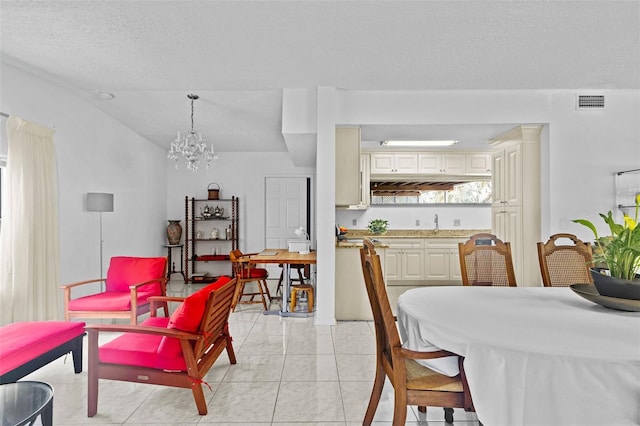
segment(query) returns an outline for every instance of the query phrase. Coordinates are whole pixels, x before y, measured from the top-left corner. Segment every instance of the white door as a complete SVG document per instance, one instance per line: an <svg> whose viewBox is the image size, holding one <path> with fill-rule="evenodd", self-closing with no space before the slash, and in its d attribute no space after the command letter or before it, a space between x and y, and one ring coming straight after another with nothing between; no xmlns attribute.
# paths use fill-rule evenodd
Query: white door
<svg viewBox="0 0 640 426"><path fill-rule="evenodd" d="M303 177L282 178L276 177L266 177L265 182L265 248L288 248L288 241L300 239L293 233L301 225L308 233L307 224L307 207L309 194L307 188L307 178ZM280 268L275 264L268 267L270 277L277 278L280 273Z"/></svg>

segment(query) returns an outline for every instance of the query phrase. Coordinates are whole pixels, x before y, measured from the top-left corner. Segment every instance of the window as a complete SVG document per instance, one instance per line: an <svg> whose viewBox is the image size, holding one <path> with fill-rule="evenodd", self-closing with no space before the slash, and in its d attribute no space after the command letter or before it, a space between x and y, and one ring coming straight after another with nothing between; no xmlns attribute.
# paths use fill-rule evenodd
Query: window
<svg viewBox="0 0 640 426"><path fill-rule="evenodd" d="M472 181L455 184L445 189L433 189L410 191L387 191L383 192L373 191L371 200L372 204L382 205L405 204L449 204L453 205L460 204L490 204L492 200L491 181Z"/></svg>

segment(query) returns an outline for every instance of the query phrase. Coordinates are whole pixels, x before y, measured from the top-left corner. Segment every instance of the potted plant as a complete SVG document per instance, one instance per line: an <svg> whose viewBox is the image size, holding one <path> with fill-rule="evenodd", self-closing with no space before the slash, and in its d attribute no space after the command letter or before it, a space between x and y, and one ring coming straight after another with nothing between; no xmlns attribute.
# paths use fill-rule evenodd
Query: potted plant
<svg viewBox="0 0 640 426"><path fill-rule="evenodd" d="M388 225L388 221L387 220L379 219L372 219L368 224L368 230L373 234L382 234L386 232L387 230Z"/></svg>
<svg viewBox="0 0 640 426"><path fill-rule="evenodd" d="M572 221L590 228L595 237L594 263L606 265L606 268L592 268L591 271L595 286L601 295L622 298L640 300L640 249L640 226L638 226L638 215L640 203L640 193L635 196L635 217L631 218L625 212L622 223L616 223L610 210L607 215L599 214L609 227L611 235L600 237L595 226L589 220L577 219Z"/></svg>

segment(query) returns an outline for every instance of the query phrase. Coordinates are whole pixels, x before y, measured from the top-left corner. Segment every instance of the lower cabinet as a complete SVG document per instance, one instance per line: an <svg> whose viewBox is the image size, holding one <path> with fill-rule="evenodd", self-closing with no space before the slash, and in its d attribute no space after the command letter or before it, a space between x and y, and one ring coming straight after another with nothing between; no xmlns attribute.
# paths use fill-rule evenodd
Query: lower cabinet
<svg viewBox="0 0 640 426"><path fill-rule="evenodd" d="M429 281L453 281L461 283L461 276L458 247L454 249L436 248L431 248L425 249L425 279Z"/></svg>
<svg viewBox="0 0 640 426"><path fill-rule="evenodd" d="M424 271L424 239L389 239L385 238L384 242L390 246L386 251L385 268L385 278L389 285L405 285L396 281L425 280Z"/></svg>
<svg viewBox="0 0 640 426"><path fill-rule="evenodd" d="M458 243L466 241L466 239L450 238L430 238L402 239L384 238L384 242L390 245L386 251L385 270L385 276L388 285L428 285L441 283L446 284L461 284L461 275L459 263Z"/></svg>
<svg viewBox="0 0 640 426"><path fill-rule="evenodd" d="M467 241L463 239L427 239L425 242L425 279L429 281L449 281L457 283L462 283L459 258L458 243Z"/></svg>

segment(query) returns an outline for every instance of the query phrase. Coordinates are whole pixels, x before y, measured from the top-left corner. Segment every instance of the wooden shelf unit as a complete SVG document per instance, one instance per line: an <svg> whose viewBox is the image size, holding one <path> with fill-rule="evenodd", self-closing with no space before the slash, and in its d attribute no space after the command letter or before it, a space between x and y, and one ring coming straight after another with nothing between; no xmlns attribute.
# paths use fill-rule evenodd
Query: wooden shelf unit
<svg viewBox="0 0 640 426"><path fill-rule="evenodd" d="M229 199L197 199L193 197L185 196L185 244L184 269L186 282L195 282L199 283L215 281L218 275L212 275L199 279L194 280L194 274L200 274L198 266L201 262L229 262L229 252L239 247L239 199L234 196ZM200 214L201 209L210 205L223 207L226 215L220 218L203 218ZM223 225L223 229L218 229L218 238L211 238L210 233L206 233L205 225ZM230 227L230 238L226 239L225 230ZM230 263L228 275L232 274ZM198 239L198 231L203 233ZM213 249L217 253L212 253Z"/></svg>

